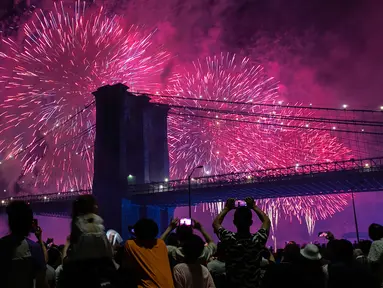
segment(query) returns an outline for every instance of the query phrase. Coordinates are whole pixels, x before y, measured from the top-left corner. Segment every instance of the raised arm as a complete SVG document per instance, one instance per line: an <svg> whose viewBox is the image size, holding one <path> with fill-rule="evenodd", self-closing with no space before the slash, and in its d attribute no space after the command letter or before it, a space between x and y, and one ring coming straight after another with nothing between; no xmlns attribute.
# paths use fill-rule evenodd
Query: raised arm
<svg viewBox="0 0 383 288"><path fill-rule="evenodd" d="M254 199L250 197L248 197L245 199L246 205L247 203L248 208L252 209L257 215L261 222L262 222L261 229L265 229L267 232L270 231L271 223L270 219L267 214L262 211L255 203Z"/></svg>
<svg viewBox="0 0 383 288"><path fill-rule="evenodd" d="M222 223L225 217L229 211L235 208L235 199L231 198L229 198L226 202L224 209L222 210L220 214L217 215L213 222L213 226L215 233L218 233L218 230L222 227Z"/></svg>
<svg viewBox="0 0 383 288"><path fill-rule="evenodd" d="M161 235L160 239L164 241L165 241L168 236L179 224L179 219L177 218L173 219L172 219L169 225L162 235Z"/></svg>
<svg viewBox="0 0 383 288"><path fill-rule="evenodd" d="M199 231L200 231L204 238L206 243L214 243L213 239L212 238L206 231L202 225L197 221L193 219L194 225L194 229L198 230Z"/></svg>
<svg viewBox="0 0 383 288"><path fill-rule="evenodd" d="M38 241L37 241L41 248L44 255L45 264L46 263L48 262L48 254L47 250L43 241L42 235L42 231L41 227L36 227L35 235Z"/></svg>

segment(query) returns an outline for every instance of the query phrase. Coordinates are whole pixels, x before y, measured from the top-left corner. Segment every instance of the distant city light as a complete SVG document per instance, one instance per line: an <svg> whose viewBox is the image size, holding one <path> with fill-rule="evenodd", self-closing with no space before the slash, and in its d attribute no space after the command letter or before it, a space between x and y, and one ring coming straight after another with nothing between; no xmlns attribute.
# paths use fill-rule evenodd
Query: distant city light
<svg viewBox="0 0 383 288"><path fill-rule="evenodd" d="M170 180L167 178L165 178L164 181L167 182Z"/></svg>
<svg viewBox="0 0 383 288"><path fill-rule="evenodd" d="M342 108L343 107L345 109L349 106L347 104L343 104Z"/></svg>

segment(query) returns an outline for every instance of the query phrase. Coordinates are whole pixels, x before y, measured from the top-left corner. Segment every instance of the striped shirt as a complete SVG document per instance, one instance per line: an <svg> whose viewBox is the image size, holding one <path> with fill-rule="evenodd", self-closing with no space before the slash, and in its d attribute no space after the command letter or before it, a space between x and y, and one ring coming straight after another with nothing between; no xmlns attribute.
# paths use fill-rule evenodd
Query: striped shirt
<svg viewBox="0 0 383 288"><path fill-rule="evenodd" d="M227 280L229 284L229 287L243 288L252 287L259 287L260 282L261 270L260 263L262 258L261 255L267 241L268 233L265 229L261 229L255 234L244 237L232 232L228 231L221 227L218 231L218 236L226 250L226 270Z"/></svg>

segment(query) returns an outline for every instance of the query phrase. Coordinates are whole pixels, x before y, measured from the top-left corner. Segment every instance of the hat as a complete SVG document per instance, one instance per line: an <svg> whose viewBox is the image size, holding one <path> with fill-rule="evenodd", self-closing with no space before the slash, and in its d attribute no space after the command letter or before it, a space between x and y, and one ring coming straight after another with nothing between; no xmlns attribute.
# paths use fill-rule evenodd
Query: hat
<svg viewBox="0 0 383 288"><path fill-rule="evenodd" d="M300 250L300 254L305 258L312 261L316 260L320 260L322 257L317 246L313 244L309 244L304 247L304 248Z"/></svg>

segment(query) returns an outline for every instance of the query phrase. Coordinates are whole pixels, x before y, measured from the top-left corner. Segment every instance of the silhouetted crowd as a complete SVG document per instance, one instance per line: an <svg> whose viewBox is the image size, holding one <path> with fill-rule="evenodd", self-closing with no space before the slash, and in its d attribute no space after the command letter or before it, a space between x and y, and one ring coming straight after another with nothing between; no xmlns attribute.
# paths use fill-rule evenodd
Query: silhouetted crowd
<svg viewBox="0 0 383 288"><path fill-rule="evenodd" d="M51 238L43 242L42 230L34 219L32 210L27 203L20 201L13 201L6 207L10 233L0 239L0 287L37 288L118 287L203 288L239 288L243 287L268 288L338 288L343 287L374 288L383 287L383 226L373 223L369 228L369 235L372 241L361 241L355 245L345 239L336 239L332 233L326 231L323 235L328 241L327 245L308 244L301 247L292 241L275 253L266 247L271 225L269 217L257 206L252 198L247 198L240 207L234 199L228 199L224 208L213 222L213 228L220 241L217 245L198 221L189 219L173 219L160 238L157 238L160 231L156 222L150 219L141 219L131 228L132 238L124 242L117 231L110 230L106 232L94 197L90 195L81 195L73 202L71 232L65 244L58 247ZM233 222L237 231L228 231L222 225L224 219L230 210L235 210ZM249 231L253 223L253 211L262 223L259 229L254 235ZM30 233L36 234L37 242L28 239ZM193 232L198 230L204 239Z"/></svg>

